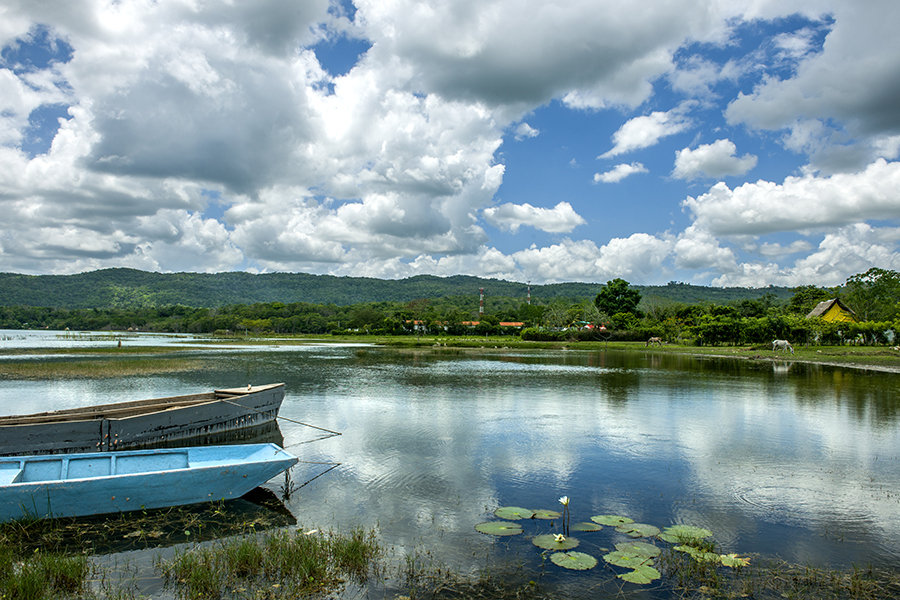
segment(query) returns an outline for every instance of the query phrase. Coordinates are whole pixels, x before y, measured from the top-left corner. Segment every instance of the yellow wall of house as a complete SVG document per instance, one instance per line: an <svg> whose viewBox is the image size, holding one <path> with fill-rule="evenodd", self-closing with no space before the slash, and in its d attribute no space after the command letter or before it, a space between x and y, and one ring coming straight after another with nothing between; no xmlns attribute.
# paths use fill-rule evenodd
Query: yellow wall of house
<svg viewBox="0 0 900 600"><path fill-rule="evenodd" d="M846 312L836 304L834 304L822 315L822 319L828 322L855 322L853 316Z"/></svg>

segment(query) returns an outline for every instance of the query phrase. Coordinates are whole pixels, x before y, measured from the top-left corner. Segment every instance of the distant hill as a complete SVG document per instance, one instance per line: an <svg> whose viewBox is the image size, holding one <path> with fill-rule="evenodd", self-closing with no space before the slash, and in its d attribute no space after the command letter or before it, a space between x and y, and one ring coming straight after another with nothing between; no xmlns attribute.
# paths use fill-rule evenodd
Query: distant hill
<svg viewBox="0 0 900 600"><path fill-rule="evenodd" d="M430 299L465 296L477 297L479 288L484 288L487 297L526 298L527 286L522 283L460 275L448 277L423 275L397 280L290 273L253 274L244 272L205 273L160 273L121 268L115 268L70 275L31 275L0 273L0 306L33 306L63 308L132 308L173 305L204 307L272 302L346 305L360 303L388 301L404 302L422 298ZM766 294L773 294L778 302L792 297L789 288L718 288L671 283L664 286L637 286L646 302L718 303L758 298ZM576 283L531 285L531 296L537 302L545 303L555 299L579 301L596 296L602 284Z"/></svg>

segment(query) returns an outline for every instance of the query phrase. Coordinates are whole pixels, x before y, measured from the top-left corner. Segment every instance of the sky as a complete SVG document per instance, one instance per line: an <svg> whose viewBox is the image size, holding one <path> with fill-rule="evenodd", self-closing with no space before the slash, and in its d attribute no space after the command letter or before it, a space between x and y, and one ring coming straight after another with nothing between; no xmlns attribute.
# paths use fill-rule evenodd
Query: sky
<svg viewBox="0 0 900 600"><path fill-rule="evenodd" d="M648 286L672 281L715 286L833 286L872 267L900 270L900 4L895 0L653 0L433 0L5 0L0 6L0 272L62 275L116 266L163 272L299 272L384 278L464 274L534 283L627 281Z"/></svg>

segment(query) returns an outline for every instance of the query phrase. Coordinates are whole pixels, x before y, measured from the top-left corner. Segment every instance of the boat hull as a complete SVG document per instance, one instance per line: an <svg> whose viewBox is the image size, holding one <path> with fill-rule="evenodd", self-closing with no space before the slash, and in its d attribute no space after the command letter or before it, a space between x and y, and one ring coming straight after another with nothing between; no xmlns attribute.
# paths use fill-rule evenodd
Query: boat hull
<svg viewBox="0 0 900 600"><path fill-rule="evenodd" d="M36 456L0 457L0 521L29 518L82 516L166 507L238 498L291 467L299 459L273 444L244 444L171 449Z"/></svg>
<svg viewBox="0 0 900 600"><path fill-rule="evenodd" d="M259 427L275 420L284 397L284 384L279 383L243 389L222 389L209 393L112 404L18 416L0 417L0 455L86 452L148 448L161 446L186 445L223 434Z"/></svg>

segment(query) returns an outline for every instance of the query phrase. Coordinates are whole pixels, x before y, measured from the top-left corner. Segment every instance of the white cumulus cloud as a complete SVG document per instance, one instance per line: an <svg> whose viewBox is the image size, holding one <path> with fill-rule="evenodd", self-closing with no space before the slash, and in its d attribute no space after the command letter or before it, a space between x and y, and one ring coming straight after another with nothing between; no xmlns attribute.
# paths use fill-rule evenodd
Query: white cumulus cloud
<svg viewBox="0 0 900 600"><path fill-rule="evenodd" d="M594 182L612 183L620 181L634 174L649 172L641 162L633 162L631 163L622 163L617 165L608 171L601 173L595 173L593 178Z"/></svg>
<svg viewBox="0 0 900 600"><path fill-rule="evenodd" d="M666 112L655 111L647 115L632 118L621 126L613 135L614 147L597 158L608 158L636 150L653 146L662 138L682 132L690 126L690 121L683 115L683 108L677 108Z"/></svg>
<svg viewBox="0 0 900 600"><path fill-rule="evenodd" d="M693 214L697 226L715 234L756 234L840 226L876 219L891 219L900 214L900 163L879 159L858 173L839 174L823 177L812 174L786 178L783 184L765 181L744 184L733 189L720 182L698 197L688 197L682 204Z"/></svg>
<svg viewBox="0 0 900 600"><path fill-rule="evenodd" d="M680 179L694 179L700 177L718 178L734 175L742 175L757 165L757 156L746 154L740 157L736 156L736 145L729 139L720 139L710 144L702 144L693 150L686 148L676 151L675 167L671 175Z"/></svg>
<svg viewBox="0 0 900 600"><path fill-rule="evenodd" d="M543 231L555 233L566 233L571 231L576 227L587 222L575 212L570 203L566 202L560 202L550 209L533 206L527 203L521 204L506 203L495 207L489 207L484 210L485 219L490 223L500 228L507 229L515 233L523 224Z"/></svg>

